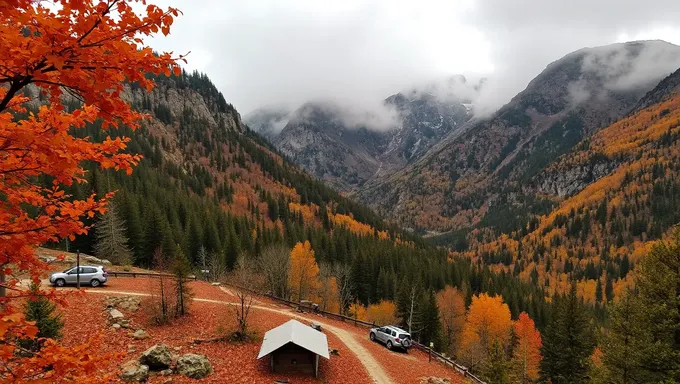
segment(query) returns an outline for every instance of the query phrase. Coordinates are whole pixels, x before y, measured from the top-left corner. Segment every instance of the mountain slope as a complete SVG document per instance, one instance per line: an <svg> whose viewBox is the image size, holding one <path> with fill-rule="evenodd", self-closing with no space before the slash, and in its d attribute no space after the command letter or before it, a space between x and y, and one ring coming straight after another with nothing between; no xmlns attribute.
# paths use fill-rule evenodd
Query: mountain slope
<svg viewBox="0 0 680 384"><path fill-rule="evenodd" d="M128 98L135 109L148 113L153 117L135 132L125 129L104 131L97 123L72 132L100 142L106 135L131 137L127 152L142 154L144 158L131 175L88 166L87 184L75 184L64 187L68 193L78 198L118 190L113 202L124 222L133 265L158 268L179 250L187 255L194 268L227 271L236 266L240 257L256 260L271 246L283 246L289 249L298 242L310 241L316 260L325 270L341 271L352 299L365 305L376 303L383 299L395 300L400 285L411 284L424 292L443 289L445 285L460 287L469 297L478 292L501 292L512 305L513 315L526 310L542 325L547 305L542 291L516 279L477 268L464 258L452 263L447 252L384 222L369 209L342 196L285 159L270 144L241 124L239 113L230 106L205 75L183 73L179 76L154 78L157 86L151 94L144 94L135 83L129 86ZM92 254L96 240L94 230L67 243L52 244L53 247L75 249ZM86 222L97 228L99 217Z"/></svg>
<svg viewBox="0 0 680 384"><path fill-rule="evenodd" d="M550 162L568 151L586 137L623 116L657 83L680 65L680 47L658 41L645 41L578 50L551 64L520 93L488 120L470 122L434 147L417 162L387 178L368 184L358 192L359 199L375 208L381 213L408 227L443 231L480 225L508 231L523 225L533 215L545 212L554 203L527 186ZM660 59L662 64L649 69L644 65Z"/></svg>
<svg viewBox="0 0 680 384"><path fill-rule="evenodd" d="M365 110L355 107L349 107L332 102L319 102L307 103L286 117L281 117L279 109L260 109L246 116L246 124L272 141L276 147L293 161L317 177L344 192L356 191L370 180L388 175L418 159L445 136L461 127L471 116L471 99L479 90L480 85L470 85L464 77L457 76L438 83L434 83L390 96L376 110ZM283 121L288 122L282 130L278 127Z"/></svg>
<svg viewBox="0 0 680 384"><path fill-rule="evenodd" d="M522 230L497 238L493 241L477 241L485 237L481 231L470 235L469 257L482 259L486 265L497 265L528 281L548 287L549 291L566 292L569 282L578 281L581 295L591 302L603 302L609 300L632 281L629 272L646 252L650 242L664 237L680 220L680 98L680 90L667 85L677 77L677 72L648 94L661 101L644 108L601 130L577 145L573 151L562 157L545 172L557 174L579 167L588 167L594 164L610 164L611 169L598 179L564 200L548 214L530 221Z"/></svg>

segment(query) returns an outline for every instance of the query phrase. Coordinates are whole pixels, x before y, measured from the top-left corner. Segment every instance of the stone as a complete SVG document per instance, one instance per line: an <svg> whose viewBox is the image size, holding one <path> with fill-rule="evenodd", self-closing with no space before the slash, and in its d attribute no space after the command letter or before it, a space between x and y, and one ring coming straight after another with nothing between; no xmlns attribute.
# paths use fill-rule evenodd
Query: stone
<svg viewBox="0 0 680 384"><path fill-rule="evenodd" d="M156 344L145 351L141 354L139 361L143 364L148 365L150 369L155 370L163 370L169 368L172 362L172 356L169 349L167 345L163 344Z"/></svg>
<svg viewBox="0 0 680 384"><path fill-rule="evenodd" d="M146 331L142 329L138 329L132 334L132 338L133 338L136 340L143 340L149 338L150 338L150 336Z"/></svg>
<svg viewBox="0 0 680 384"><path fill-rule="evenodd" d="M102 263L102 260L94 256L84 256L84 259L89 262L91 263L100 264Z"/></svg>
<svg viewBox="0 0 680 384"><path fill-rule="evenodd" d="M206 356L195 354L184 354L177 360L176 367L177 372L187 377L195 379L203 378L213 372L212 367L210 362Z"/></svg>
<svg viewBox="0 0 680 384"><path fill-rule="evenodd" d="M424 377L420 379L420 384L450 384L450 383L449 379L444 378L432 377Z"/></svg>
<svg viewBox="0 0 680 384"><path fill-rule="evenodd" d="M119 377L124 381L131 382L142 382L147 380L149 371L149 366L142 364L136 360L130 360L122 365L122 371Z"/></svg>
<svg viewBox="0 0 680 384"><path fill-rule="evenodd" d="M219 282L212 282L211 285L214 286L221 286L221 283Z"/></svg>
<svg viewBox="0 0 680 384"><path fill-rule="evenodd" d="M101 264L109 266L113 264L108 260L106 259L102 259L100 260Z"/></svg>
<svg viewBox="0 0 680 384"><path fill-rule="evenodd" d="M173 373L174 372L170 369L167 369L160 371L159 374L165 376L172 375Z"/></svg>
<svg viewBox="0 0 680 384"><path fill-rule="evenodd" d="M172 348L174 349L172 350L176 351L180 351L182 348L181 346L177 346Z"/></svg>
<svg viewBox="0 0 680 384"><path fill-rule="evenodd" d="M107 308L114 308L128 312L137 312L141 305L141 298L134 296L107 296L105 300L105 304Z"/></svg>
<svg viewBox="0 0 680 384"><path fill-rule="evenodd" d="M112 328L117 330L121 328L121 325L117 323L114 323L112 326Z"/></svg>
<svg viewBox="0 0 680 384"><path fill-rule="evenodd" d="M117 322L124 319L124 315L118 310L114 308L109 311L109 316L112 321Z"/></svg>

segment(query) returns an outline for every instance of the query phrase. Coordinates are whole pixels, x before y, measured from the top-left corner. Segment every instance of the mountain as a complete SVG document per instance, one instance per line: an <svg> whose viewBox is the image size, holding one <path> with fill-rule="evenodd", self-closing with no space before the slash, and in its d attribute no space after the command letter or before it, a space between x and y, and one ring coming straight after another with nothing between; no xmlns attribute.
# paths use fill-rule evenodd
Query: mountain
<svg viewBox="0 0 680 384"><path fill-rule="evenodd" d="M482 84L469 84L463 76L455 76L440 82L435 82L389 96L374 110L348 106L329 101L307 103L292 113L284 117L280 110L266 108L257 110L246 117L245 122L249 127L271 140L280 151L315 176L341 191L352 192L359 189L370 180L388 175L421 157L427 150L444 137L460 127L471 118L472 102ZM280 130L282 122L288 123Z"/></svg>
<svg viewBox="0 0 680 384"><path fill-rule="evenodd" d="M439 231L447 231L478 226L508 232L523 226L534 216L546 212L554 206L554 199L544 193L574 193L608 170L598 170L587 180L572 187L547 190L536 187L536 177L555 159L568 152L582 140L629 113L643 96L661 80L680 66L680 47L661 41L642 41L578 50L551 64L506 105L488 119L472 119L461 128L451 133L418 160L392 175L366 184L357 193L358 198L405 227Z"/></svg>
<svg viewBox="0 0 680 384"><path fill-rule="evenodd" d="M292 112L290 108L279 106L281 107L267 107L259 108L245 115L243 119L249 128L271 141L278 135L288 122L289 116Z"/></svg>
<svg viewBox="0 0 680 384"><path fill-rule="evenodd" d="M570 282L577 281L579 294L592 303L605 303L634 282L629 272L648 251L651 243L667 237L680 220L680 107L680 90L677 86L680 69L662 81L641 100L637 110L579 142L574 148L551 164L544 172L544 184L552 179L558 183L579 169L598 169L597 174L560 200L553 209L528 221L522 229L493 238L479 228L470 233L468 250L464 254L487 265L502 269L553 292L567 292Z"/></svg>
<svg viewBox="0 0 680 384"><path fill-rule="evenodd" d="M503 297L512 304L513 317L526 310L540 324L544 324L547 303L541 290L519 280L487 270L480 270L465 258L452 263L447 250L437 247L384 221L368 208L342 196L282 156L273 146L242 123L239 113L226 101L206 75L184 72L179 75L152 77L157 86L149 95L136 84L130 84L126 96L133 108L152 116L137 130L103 130L96 122L72 133L98 142L108 137L126 136L131 138L126 152L145 156L131 174L87 166L87 183L65 186L65 192L81 200L93 193L103 195L110 191L118 191L112 202L124 224L133 266L159 268L158 261L166 260L180 248L195 268L228 271L235 267L240 257L258 259L268 247L283 246L289 249L299 242L309 241L317 261L324 272L342 278L352 300L365 305L396 299L399 287L411 284L419 289L418 298L433 290L438 291L449 285L463 288L467 299L480 292L508 292ZM51 244L56 248L69 247L88 254L95 252L96 229L87 234L78 236L68 244ZM99 218L87 219L87 225L99 226ZM164 257L155 257L158 249ZM77 106L75 99L69 108Z"/></svg>

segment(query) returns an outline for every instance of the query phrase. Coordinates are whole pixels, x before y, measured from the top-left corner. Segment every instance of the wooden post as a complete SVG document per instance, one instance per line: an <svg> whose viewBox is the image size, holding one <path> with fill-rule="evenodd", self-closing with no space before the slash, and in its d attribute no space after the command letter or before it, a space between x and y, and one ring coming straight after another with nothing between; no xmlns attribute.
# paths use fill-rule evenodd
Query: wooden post
<svg viewBox="0 0 680 384"><path fill-rule="evenodd" d="M77 268L76 272L77 278L77 289L80 289L80 253L78 249L77 251Z"/></svg>
<svg viewBox="0 0 680 384"><path fill-rule="evenodd" d="M318 369L319 359L319 355L315 354L315 362L314 373L314 377L317 378L318 376Z"/></svg>

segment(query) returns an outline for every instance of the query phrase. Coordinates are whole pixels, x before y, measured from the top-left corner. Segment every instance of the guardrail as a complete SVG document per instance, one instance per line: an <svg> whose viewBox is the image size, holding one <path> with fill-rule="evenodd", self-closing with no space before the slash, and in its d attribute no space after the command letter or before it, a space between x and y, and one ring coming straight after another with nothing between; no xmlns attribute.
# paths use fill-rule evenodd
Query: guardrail
<svg viewBox="0 0 680 384"><path fill-rule="evenodd" d="M318 310L302 306L300 303L275 296L271 294L263 293L247 288L241 287L231 284L226 284L238 289L245 290L259 296L263 296L297 309L304 308L309 309L309 312L321 314L327 317L346 322L354 323L355 326L361 326L373 328L381 325L360 320L350 317L335 313ZM414 341L413 346L420 350L432 355L436 360L445 365L452 368L465 377L477 384L488 384L475 375L469 372L468 368L441 354L433 350L431 351L429 347Z"/></svg>
<svg viewBox="0 0 680 384"><path fill-rule="evenodd" d="M107 270L107 275L115 277L134 277L132 278L141 277L162 277L175 278L175 275L169 274L156 273L144 272L138 272L116 271L111 271ZM197 280L197 276L191 275L186 278L189 280Z"/></svg>

